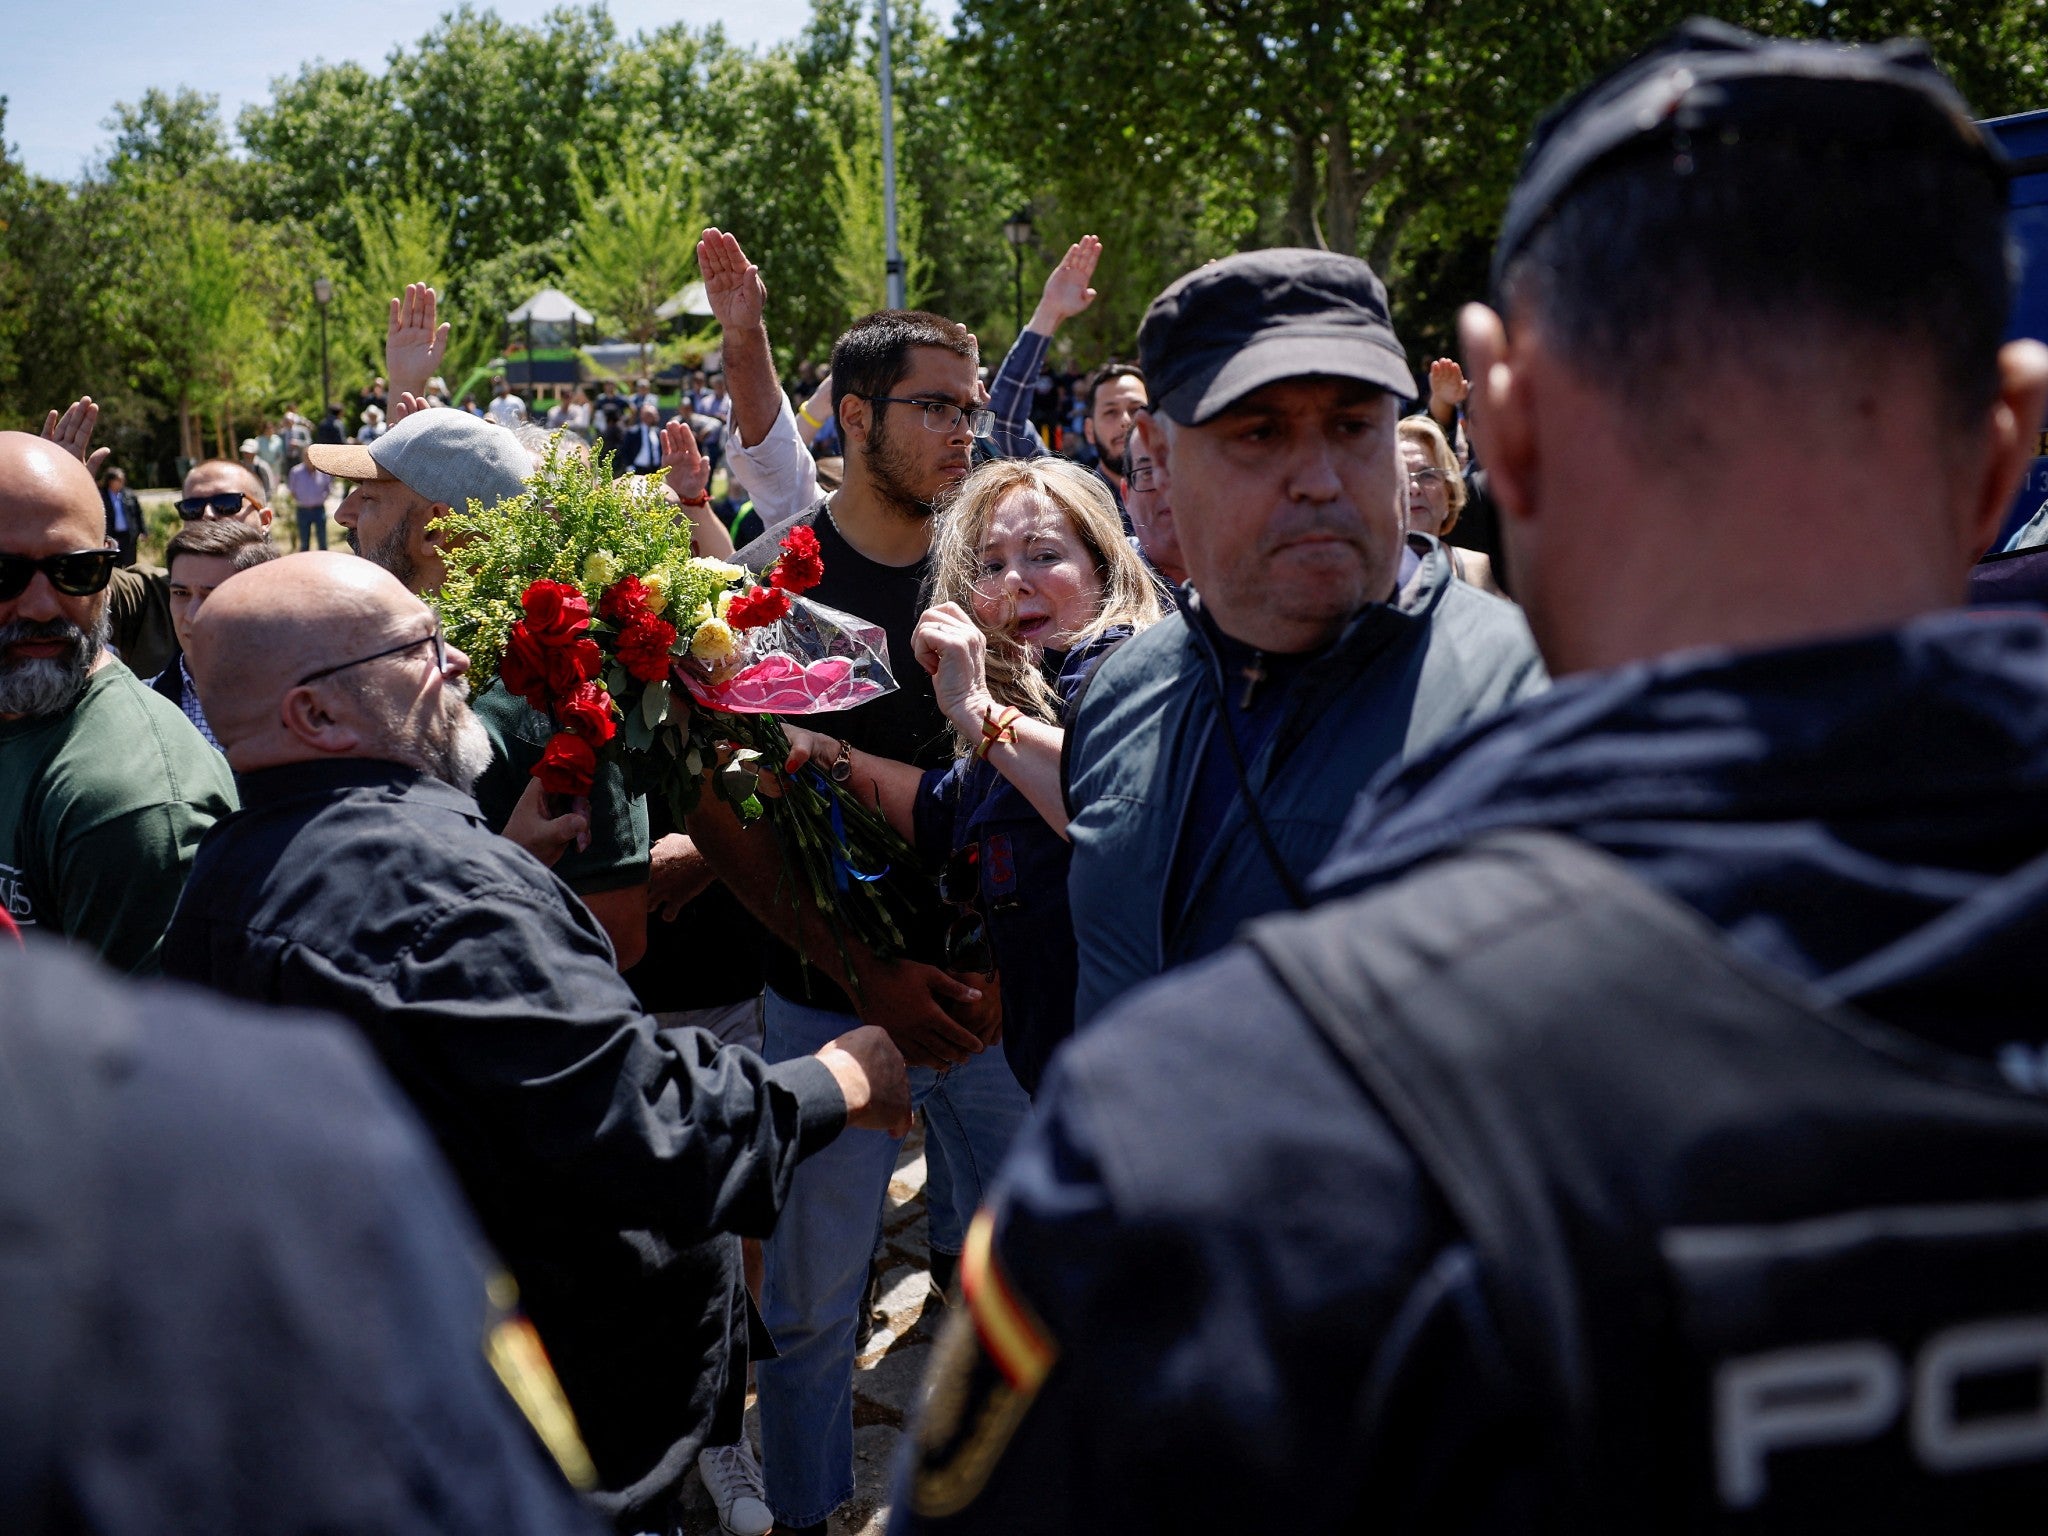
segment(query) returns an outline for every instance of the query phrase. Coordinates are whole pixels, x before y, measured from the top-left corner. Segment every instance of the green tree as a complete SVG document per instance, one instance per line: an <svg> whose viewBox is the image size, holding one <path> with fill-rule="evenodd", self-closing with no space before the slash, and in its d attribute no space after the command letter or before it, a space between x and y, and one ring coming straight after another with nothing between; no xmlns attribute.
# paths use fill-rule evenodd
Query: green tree
<svg viewBox="0 0 2048 1536"><path fill-rule="evenodd" d="M695 243L704 221L691 187L691 169L681 156L672 157L665 166L649 167L638 157L600 157L610 191L601 195L578 160L571 161L571 179L580 215L567 257L565 277L575 298L593 308L600 321L640 345L642 370L648 367L649 348L666 324L657 309L680 290L695 268Z"/></svg>
<svg viewBox="0 0 2048 1536"><path fill-rule="evenodd" d="M834 135L828 142L833 168L831 195L839 225L834 265L847 320L888 306L886 216L880 131L879 90L859 93L855 130L849 139ZM913 181L899 175L897 189L898 251L904 265L906 308L923 306L930 286L931 262L921 253L922 206Z"/></svg>

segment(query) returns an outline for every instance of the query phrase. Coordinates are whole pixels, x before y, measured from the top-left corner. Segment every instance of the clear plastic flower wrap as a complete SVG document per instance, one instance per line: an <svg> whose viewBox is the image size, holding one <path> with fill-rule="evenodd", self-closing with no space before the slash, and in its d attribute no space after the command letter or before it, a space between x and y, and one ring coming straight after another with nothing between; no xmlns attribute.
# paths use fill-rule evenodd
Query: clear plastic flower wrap
<svg viewBox="0 0 2048 1536"><path fill-rule="evenodd" d="M712 636L710 656L699 656L697 646L674 669L693 698L705 707L725 713L800 716L846 710L897 690L898 686L889 668L887 638L880 626L801 597L790 596L784 617L748 628L729 628L731 650L717 655L725 637Z"/></svg>

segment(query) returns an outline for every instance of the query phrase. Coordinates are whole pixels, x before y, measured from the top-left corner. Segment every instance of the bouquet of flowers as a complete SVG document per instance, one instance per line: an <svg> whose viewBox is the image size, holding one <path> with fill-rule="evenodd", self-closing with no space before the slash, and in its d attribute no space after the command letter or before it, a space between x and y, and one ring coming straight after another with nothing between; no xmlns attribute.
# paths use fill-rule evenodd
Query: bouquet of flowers
<svg viewBox="0 0 2048 1536"><path fill-rule="evenodd" d="M790 746L774 716L844 710L895 690L880 628L802 597L824 574L815 533L794 528L760 578L734 563L692 557L672 506L645 480L599 478L576 457L553 452L530 480L528 494L490 510L452 511L440 524L450 534L449 576L437 600L445 632L483 678L493 675L551 720L556 730L534 772L551 796L587 797L602 758L618 760L633 788L665 795L679 822L696 808L706 777L746 822L766 815L837 939L843 929L882 957L902 953L904 940L885 875L912 867L915 856L875 810L813 768L783 776ZM779 795L758 793L763 771L779 775Z"/></svg>

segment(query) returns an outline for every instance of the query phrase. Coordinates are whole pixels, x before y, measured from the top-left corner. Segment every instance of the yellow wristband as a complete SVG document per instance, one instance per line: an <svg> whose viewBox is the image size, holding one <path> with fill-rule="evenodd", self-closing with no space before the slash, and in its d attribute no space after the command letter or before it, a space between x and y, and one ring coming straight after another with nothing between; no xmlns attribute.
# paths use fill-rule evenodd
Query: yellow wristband
<svg viewBox="0 0 2048 1536"><path fill-rule="evenodd" d="M812 416L807 403L799 408L799 414L802 420L816 430L822 430L823 423Z"/></svg>

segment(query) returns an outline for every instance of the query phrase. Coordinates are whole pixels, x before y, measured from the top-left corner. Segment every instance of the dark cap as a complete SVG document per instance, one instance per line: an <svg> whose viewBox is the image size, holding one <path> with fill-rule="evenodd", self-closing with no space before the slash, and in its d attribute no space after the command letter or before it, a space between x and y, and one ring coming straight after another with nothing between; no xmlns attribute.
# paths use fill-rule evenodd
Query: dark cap
<svg viewBox="0 0 2048 1536"><path fill-rule="evenodd" d="M1155 408L1183 425L1200 425L1255 390L1285 379L1316 375L1354 379L1407 398L1418 392L1391 322L1385 287L1364 260L1312 249L1272 249L1238 254L1183 275L1151 302L1138 334L1140 358Z"/></svg>
<svg viewBox="0 0 2048 1536"><path fill-rule="evenodd" d="M1512 191L1493 259L1492 280L1497 293L1507 265L1577 182L1627 154L1664 154L1674 176L1689 174L1689 152L1697 142L1767 139L1793 143L1819 160L1850 147L1862 152L1950 150L2004 186L2005 155L1973 122L1965 102L1917 39L1862 46L1767 39L1720 22L1696 18L1682 24L1637 56L1551 110L1537 126Z"/></svg>

